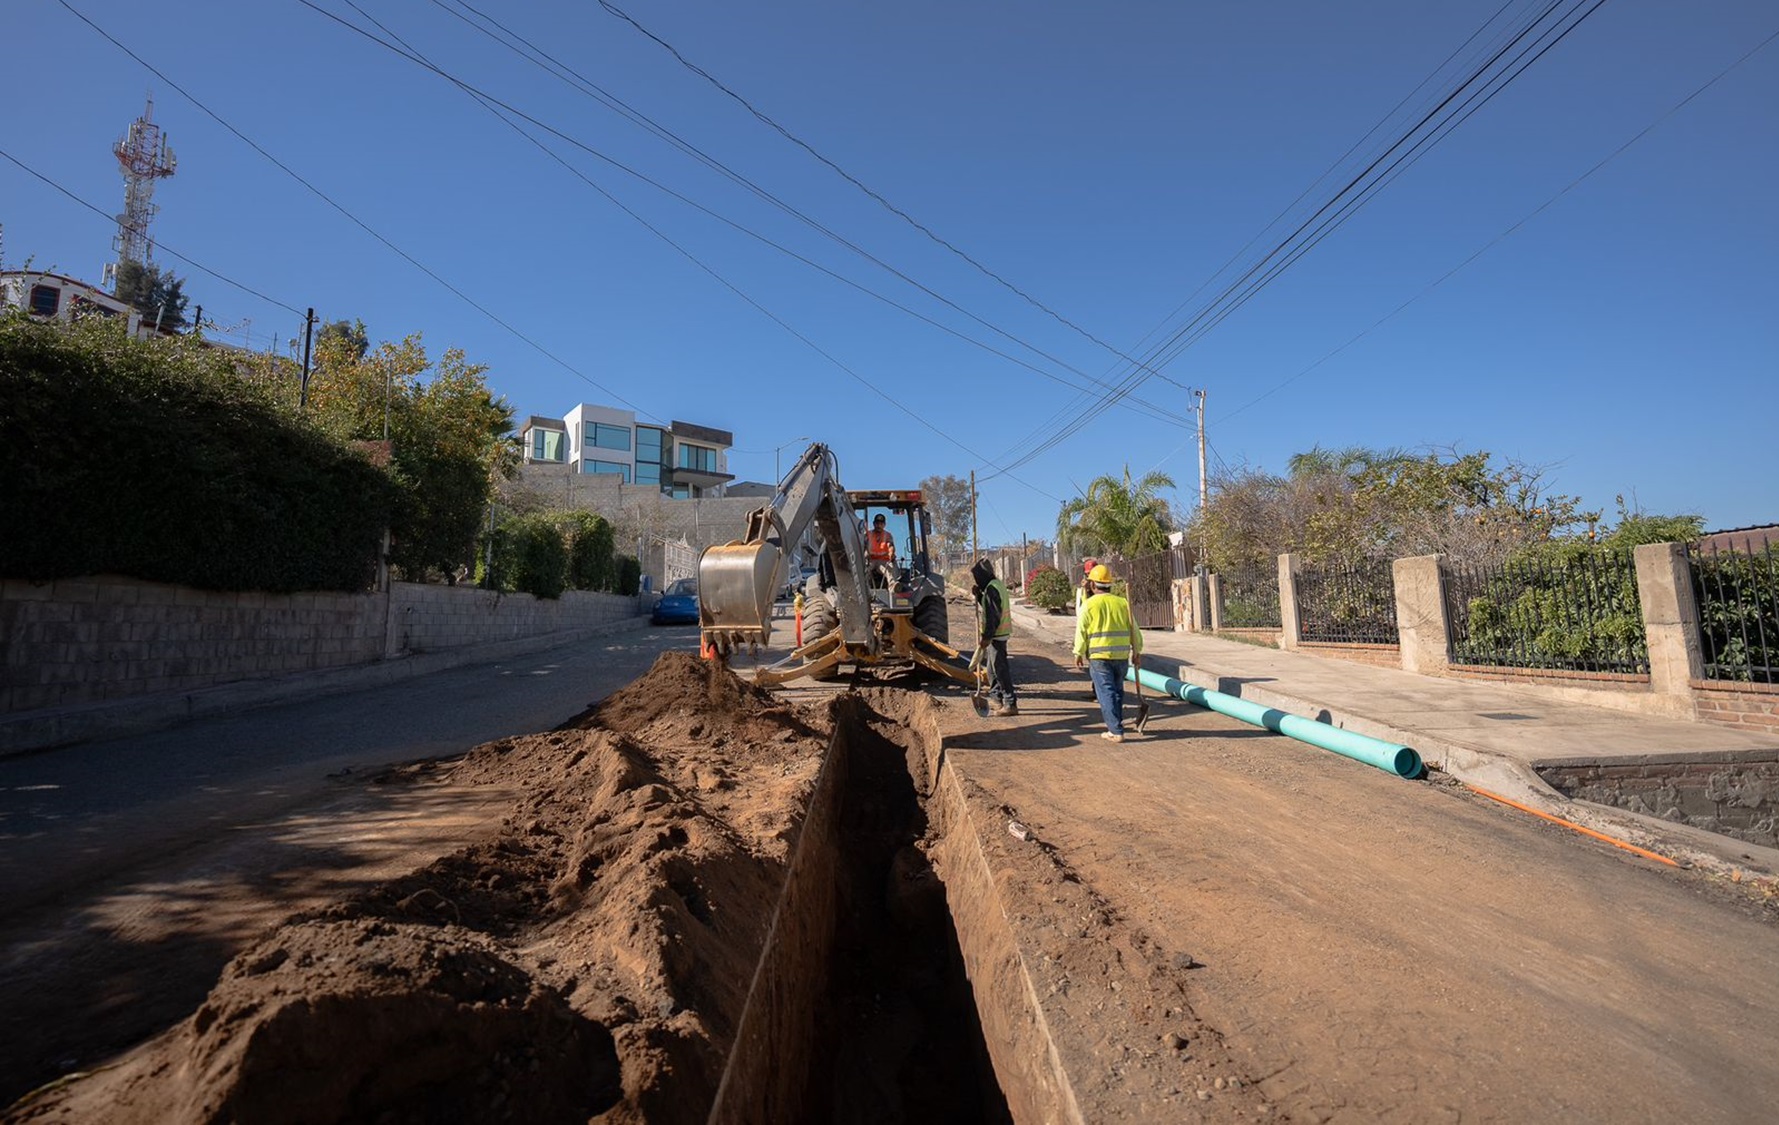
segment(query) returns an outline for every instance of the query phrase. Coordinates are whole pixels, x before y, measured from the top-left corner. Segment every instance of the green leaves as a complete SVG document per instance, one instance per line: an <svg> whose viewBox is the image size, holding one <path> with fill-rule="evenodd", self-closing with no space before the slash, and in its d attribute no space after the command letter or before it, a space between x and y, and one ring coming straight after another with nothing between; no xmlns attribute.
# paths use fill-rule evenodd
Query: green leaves
<svg viewBox="0 0 1779 1125"><path fill-rule="evenodd" d="M1155 471L1134 482L1127 465L1121 477L1101 476L1091 482L1084 495L1064 504L1058 515L1058 537L1065 548L1119 554L1129 557L1165 550L1174 522L1168 503L1158 495L1161 490L1174 487L1172 478Z"/></svg>

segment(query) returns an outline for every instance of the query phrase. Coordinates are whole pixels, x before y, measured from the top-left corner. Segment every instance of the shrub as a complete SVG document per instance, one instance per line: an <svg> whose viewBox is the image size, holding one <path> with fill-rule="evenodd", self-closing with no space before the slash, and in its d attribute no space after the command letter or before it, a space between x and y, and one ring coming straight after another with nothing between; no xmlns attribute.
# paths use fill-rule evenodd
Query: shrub
<svg viewBox="0 0 1779 1125"><path fill-rule="evenodd" d="M615 565L616 575L615 593L624 596L633 596L638 592L642 570L640 561L634 556L625 555L617 557Z"/></svg>
<svg viewBox="0 0 1779 1125"><path fill-rule="evenodd" d="M614 534L612 526L604 517L585 511L577 511L569 514L564 523L569 556L567 583L569 588L581 590L610 590L614 588L617 576L614 561Z"/></svg>
<svg viewBox="0 0 1779 1125"><path fill-rule="evenodd" d="M120 325L93 317L70 328L0 314L0 506L7 528L0 536L0 575L38 580L108 573L215 590L364 590L373 579L383 531L391 522L395 491L386 473L302 419L281 412L268 391L236 373L230 353L202 349L189 339L136 341Z"/></svg>
<svg viewBox="0 0 1779 1125"><path fill-rule="evenodd" d="M558 598L566 587L569 555L567 546L556 517L548 513L531 513L509 517L497 528L493 540L493 568L484 578L484 584L493 588L527 593L546 599Z"/></svg>
<svg viewBox="0 0 1779 1125"><path fill-rule="evenodd" d="M1067 577L1060 571L1053 568L1039 568L1032 573L1027 582L1026 596L1033 604L1050 611L1059 611L1071 605L1073 598L1073 589Z"/></svg>

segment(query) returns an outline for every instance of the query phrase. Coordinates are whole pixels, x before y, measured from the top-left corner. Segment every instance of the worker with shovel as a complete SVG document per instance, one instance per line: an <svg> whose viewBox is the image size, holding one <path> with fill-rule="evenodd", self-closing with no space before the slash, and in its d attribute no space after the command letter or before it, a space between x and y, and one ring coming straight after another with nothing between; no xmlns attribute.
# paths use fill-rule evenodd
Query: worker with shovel
<svg viewBox="0 0 1779 1125"><path fill-rule="evenodd" d="M996 577L991 564L987 559L980 559L971 567L972 589L977 609L977 646L971 662L972 670L987 669L989 674L989 692L994 701L993 715L1004 717L1018 715L1016 692L1011 676L1007 645L1013 629L1010 598L1004 583Z"/></svg>
<svg viewBox="0 0 1779 1125"><path fill-rule="evenodd" d="M1123 712L1123 682L1131 666L1140 669L1142 640L1127 600L1111 592L1114 577L1104 564L1095 566L1088 576L1090 595L1084 602L1078 615L1074 650L1075 666L1089 669L1107 729L1100 737L1110 742L1121 743L1124 739ZM1140 713L1137 728L1141 732L1143 717Z"/></svg>

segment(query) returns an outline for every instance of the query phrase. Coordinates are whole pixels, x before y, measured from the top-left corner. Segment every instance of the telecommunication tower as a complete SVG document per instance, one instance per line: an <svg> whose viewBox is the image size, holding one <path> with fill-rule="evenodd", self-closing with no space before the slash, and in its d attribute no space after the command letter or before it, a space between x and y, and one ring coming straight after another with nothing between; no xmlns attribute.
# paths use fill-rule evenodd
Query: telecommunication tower
<svg viewBox="0 0 1779 1125"><path fill-rule="evenodd" d="M125 179L125 211L117 216L118 233L113 242L118 261L104 268L104 285L114 284L118 265L127 260L147 266L152 260L153 241L148 232L150 222L158 210L152 199L155 181L175 173L176 159L162 130L152 120L153 101L150 95L143 115L136 119L113 149Z"/></svg>

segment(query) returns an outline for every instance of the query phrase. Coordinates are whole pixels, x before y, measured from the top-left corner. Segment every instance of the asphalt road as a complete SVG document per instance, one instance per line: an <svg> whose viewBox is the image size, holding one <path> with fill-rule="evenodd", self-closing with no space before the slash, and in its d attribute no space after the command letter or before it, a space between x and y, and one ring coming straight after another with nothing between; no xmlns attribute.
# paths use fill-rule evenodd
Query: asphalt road
<svg viewBox="0 0 1779 1125"><path fill-rule="evenodd" d="M461 667L367 690L257 708L156 732L0 759L0 915L10 915L164 858L171 850L206 844L238 827L296 807L327 792L330 775L367 771L390 763L456 755L495 738L551 729L637 676L666 649L696 650L695 627L643 627L507 660Z"/></svg>

